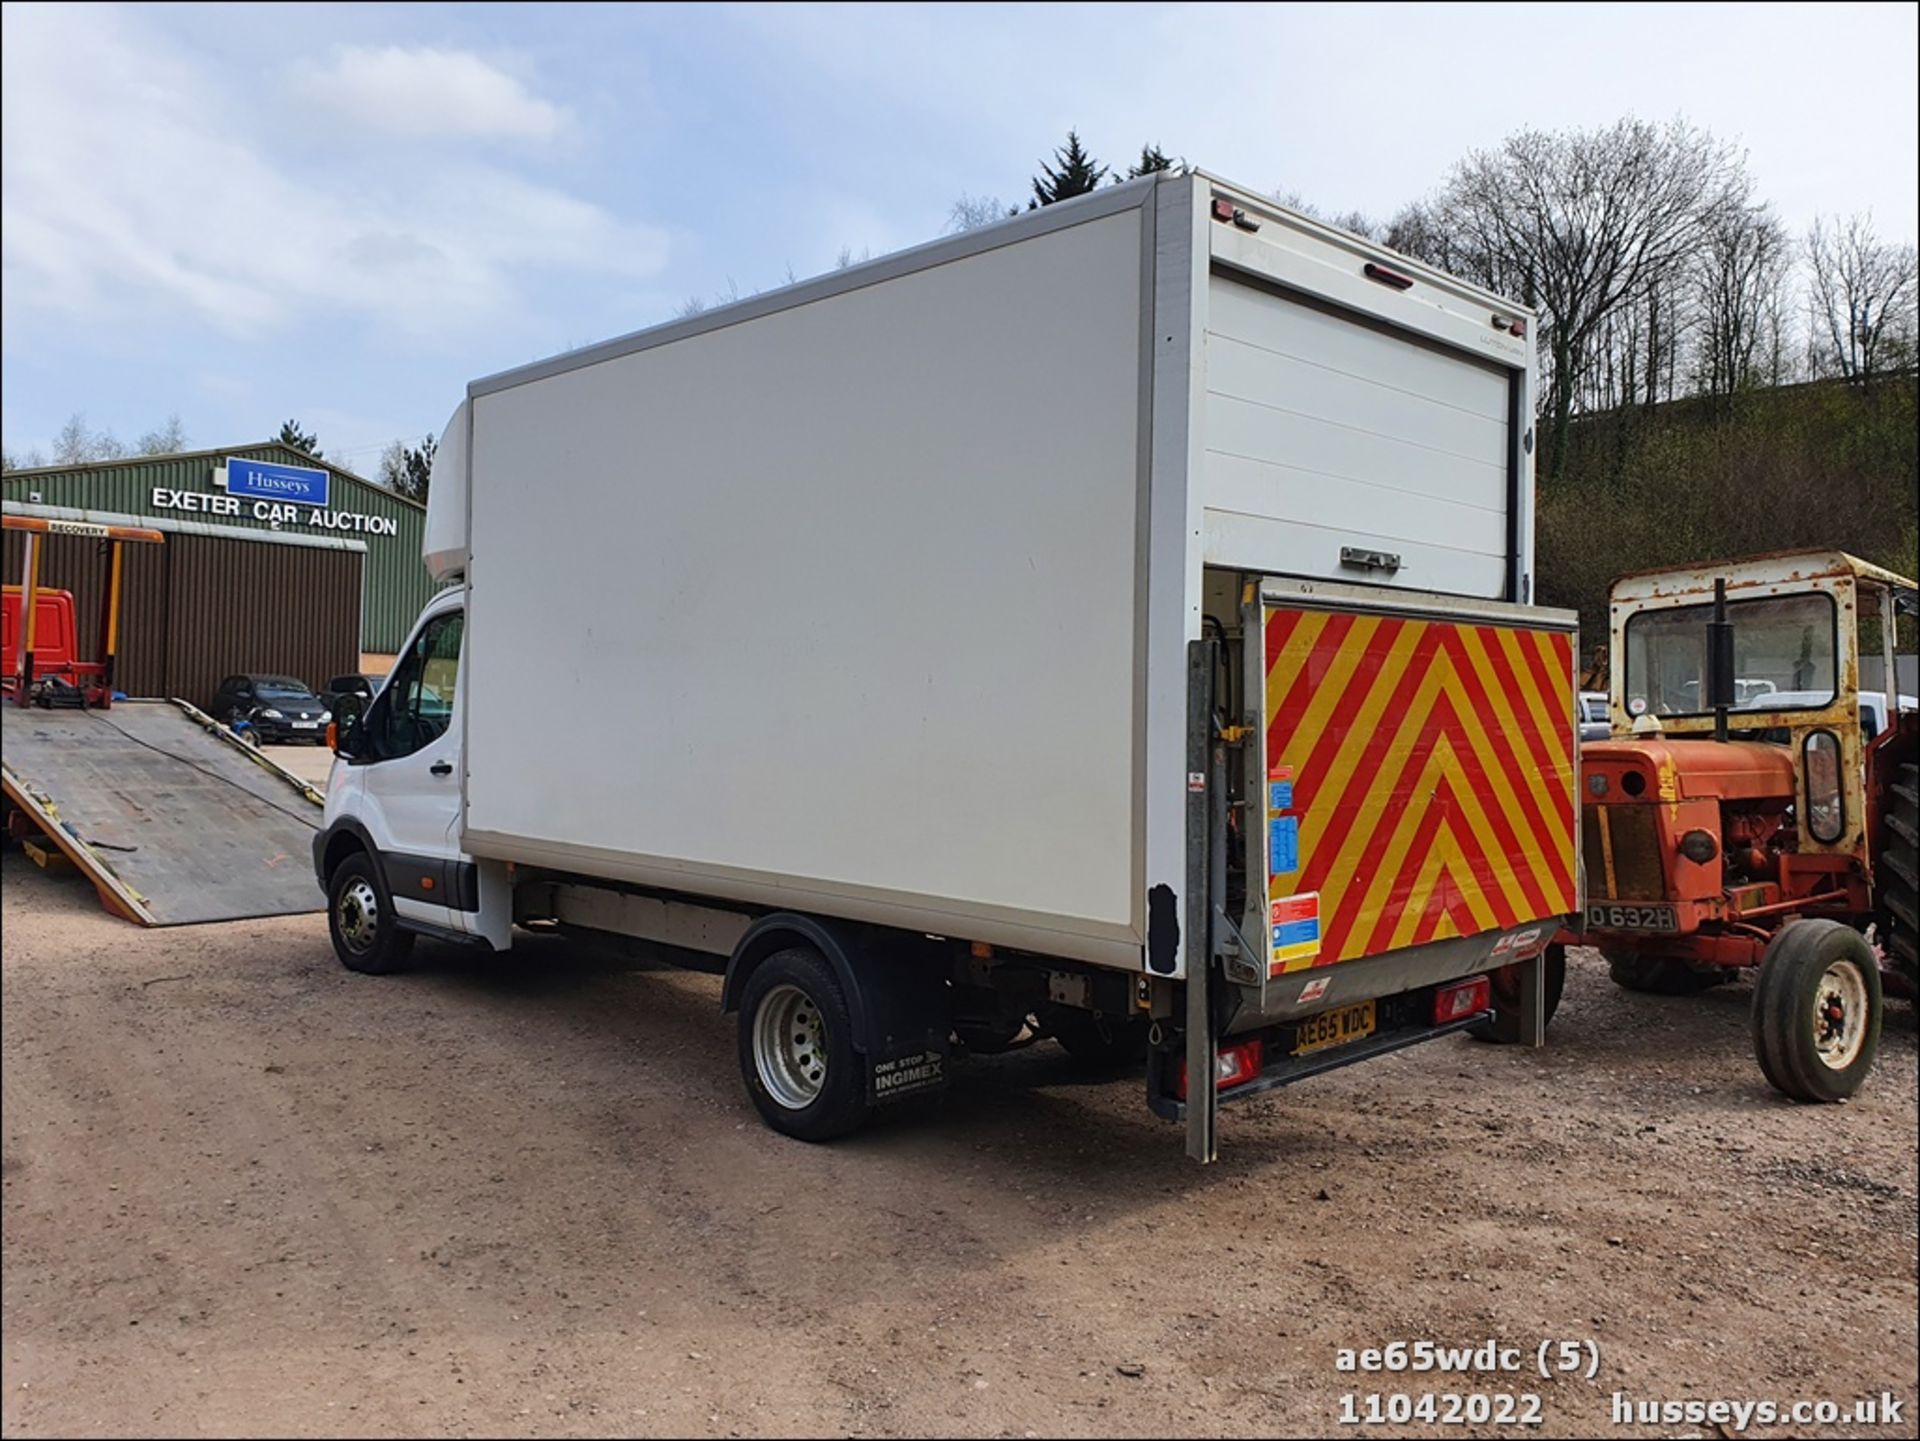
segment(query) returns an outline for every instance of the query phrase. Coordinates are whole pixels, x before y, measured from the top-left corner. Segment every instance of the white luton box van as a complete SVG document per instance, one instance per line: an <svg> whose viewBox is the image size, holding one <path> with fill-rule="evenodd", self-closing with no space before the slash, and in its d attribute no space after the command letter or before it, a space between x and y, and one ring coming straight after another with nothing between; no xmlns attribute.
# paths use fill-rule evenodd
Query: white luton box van
<svg viewBox="0 0 1920 1441"><path fill-rule="evenodd" d="M941 1087L956 1057L1047 1036L1092 1059L1146 1058L1148 1101L1210 1159L1218 1104L1457 1029L1537 1042L1558 986L1557 924L1576 909L1572 617L1532 606L1533 317L1523 308L1199 172L1165 172L734 305L474 382L448 425L433 470L424 560L443 582L379 696L342 726L315 858L340 959L361 972L393 969L419 933L504 949L527 923L658 942L723 968L747 1090L770 1125L809 1140L849 1131L876 1105Z"/></svg>

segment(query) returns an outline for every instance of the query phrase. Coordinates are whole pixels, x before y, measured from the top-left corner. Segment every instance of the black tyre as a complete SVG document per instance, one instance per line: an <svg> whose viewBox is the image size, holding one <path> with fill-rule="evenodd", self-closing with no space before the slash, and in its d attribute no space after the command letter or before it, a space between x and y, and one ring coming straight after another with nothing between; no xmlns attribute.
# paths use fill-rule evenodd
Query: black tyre
<svg viewBox="0 0 1920 1441"><path fill-rule="evenodd" d="M809 947L777 951L754 970L745 986L738 1015L738 1061L750 1097L765 1122L776 1131L803 1141L820 1142L844 1135L860 1127L868 1117L864 1058L856 1049L848 1003L839 980L825 959Z"/></svg>
<svg viewBox="0 0 1920 1441"><path fill-rule="evenodd" d="M1889 959L1911 989L1920 990L1920 765L1910 762L1898 767L1886 808L1878 855L1876 876L1884 915L1884 944Z"/></svg>
<svg viewBox="0 0 1920 1441"><path fill-rule="evenodd" d="M347 969L366 974L388 974L403 968L412 952L415 935L400 926L374 860L361 850L341 862L330 877L328 891L329 929L336 955Z"/></svg>
<svg viewBox="0 0 1920 1441"><path fill-rule="evenodd" d="M1731 980L1733 973L1730 968L1718 967L1696 968L1681 959L1606 948L1610 978L1621 988L1642 993L1679 996L1694 995Z"/></svg>
<svg viewBox="0 0 1920 1441"><path fill-rule="evenodd" d="M1469 1028L1469 1034L1477 1039L1498 1044L1515 1044L1520 1040L1521 1018L1519 1011L1521 968L1532 962L1522 962L1495 970L1489 977L1494 1009L1491 1017ZM1562 998L1566 972L1565 946L1555 942L1547 947L1546 958L1544 1010L1546 1022L1550 1025Z"/></svg>
<svg viewBox="0 0 1920 1441"><path fill-rule="evenodd" d="M1861 934L1836 920L1806 919L1786 924L1768 946L1756 981L1752 1014L1752 1030L1757 1059L1770 1084L1790 1098L1803 1102L1831 1104L1856 1093L1875 1063L1880 1036L1883 1004L1880 975L1873 951Z"/></svg>
<svg viewBox="0 0 1920 1441"><path fill-rule="evenodd" d="M1144 1020L1064 1007L1049 1007L1043 1019L1048 1030L1075 1061L1090 1067L1107 1068L1131 1065L1143 1060L1148 1049L1150 1027Z"/></svg>

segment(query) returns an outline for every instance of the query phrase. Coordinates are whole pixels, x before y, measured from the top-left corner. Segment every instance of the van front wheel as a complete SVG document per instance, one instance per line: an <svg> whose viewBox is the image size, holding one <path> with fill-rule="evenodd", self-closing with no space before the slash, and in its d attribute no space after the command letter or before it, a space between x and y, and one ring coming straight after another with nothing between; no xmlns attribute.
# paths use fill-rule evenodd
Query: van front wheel
<svg viewBox="0 0 1920 1441"><path fill-rule="evenodd" d="M403 968L411 953L415 936L400 927L390 899L380 880L374 859L362 850L346 858L331 873L328 890L329 931L337 957L347 969L366 974L387 974Z"/></svg>

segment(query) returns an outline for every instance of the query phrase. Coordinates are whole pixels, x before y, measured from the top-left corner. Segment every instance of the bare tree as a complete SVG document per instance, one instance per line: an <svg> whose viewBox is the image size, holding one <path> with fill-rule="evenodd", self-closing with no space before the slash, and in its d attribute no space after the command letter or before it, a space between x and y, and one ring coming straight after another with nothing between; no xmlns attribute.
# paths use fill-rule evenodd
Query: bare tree
<svg viewBox="0 0 1920 1441"><path fill-rule="evenodd" d="M83 414L76 412L69 417L55 437L53 443L53 457L56 464L67 465L80 464L92 458L92 438Z"/></svg>
<svg viewBox="0 0 1920 1441"><path fill-rule="evenodd" d="M1680 120L1660 126L1628 119L1594 132L1517 132L1495 150L1475 152L1457 166L1435 205L1438 221L1450 234L1454 264L1471 278L1538 308L1542 314L1548 478L1563 473L1569 420L1590 375L1605 325L1630 303L1648 305L1644 332L1634 337L1634 348L1647 348L1650 386L1670 364L1671 311L1665 308L1659 287L1681 271L1709 220L1746 201L1751 181L1732 149Z"/></svg>
<svg viewBox="0 0 1920 1441"><path fill-rule="evenodd" d="M143 434L136 443L135 450L137 454L148 456L175 454L186 451L187 441L179 415L174 413L160 426Z"/></svg>
<svg viewBox="0 0 1920 1441"><path fill-rule="evenodd" d="M1761 335L1756 378L1768 386L1778 387L1802 378L1804 373L1795 357L1795 343L1798 329L1791 316L1790 284L1784 280L1766 299L1760 317Z"/></svg>
<svg viewBox="0 0 1920 1441"><path fill-rule="evenodd" d="M1789 252L1784 229L1767 206L1753 206L1728 210L1708 220L1692 276L1692 292L1700 316L1695 368L1698 390L1711 397L1726 398L1768 376L1765 345L1770 317L1776 319L1784 283L1784 265Z"/></svg>
<svg viewBox="0 0 1920 1441"><path fill-rule="evenodd" d="M377 477L380 484L389 490L402 491L407 479L407 460L408 448L404 442L396 439L383 448L378 464Z"/></svg>
<svg viewBox="0 0 1920 1441"><path fill-rule="evenodd" d="M1321 211L1296 189L1270 191L1272 198L1286 208L1315 219L1322 219Z"/></svg>
<svg viewBox="0 0 1920 1441"><path fill-rule="evenodd" d="M946 229L947 233L961 233L1003 220L1019 213L1018 208L1009 206L997 196L975 196L964 193L952 204Z"/></svg>
<svg viewBox="0 0 1920 1441"><path fill-rule="evenodd" d="M1912 364L1915 331L1916 247L1883 243L1876 237L1869 214L1829 222L1817 217L1804 243L1809 269L1809 297L1816 371L1839 374L1852 383L1867 384L1880 374Z"/></svg>
<svg viewBox="0 0 1920 1441"><path fill-rule="evenodd" d="M1467 274L1484 268L1461 258L1453 236L1435 205L1426 201L1416 201L1402 207L1384 226L1380 239L1388 247L1447 272Z"/></svg>
<svg viewBox="0 0 1920 1441"><path fill-rule="evenodd" d="M88 427L84 413L74 412L57 433L53 443L53 462L58 465L77 465L95 461L116 459L126 455L126 447L109 431L94 431Z"/></svg>
<svg viewBox="0 0 1920 1441"><path fill-rule="evenodd" d="M1353 209L1333 218L1329 223L1338 228L1372 241L1384 241L1388 227L1357 209Z"/></svg>

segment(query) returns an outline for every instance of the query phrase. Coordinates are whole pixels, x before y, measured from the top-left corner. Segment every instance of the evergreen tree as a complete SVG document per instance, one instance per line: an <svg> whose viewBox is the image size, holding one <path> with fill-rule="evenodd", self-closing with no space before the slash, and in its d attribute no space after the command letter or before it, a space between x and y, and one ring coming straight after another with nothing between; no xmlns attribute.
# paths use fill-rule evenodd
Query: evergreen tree
<svg viewBox="0 0 1920 1441"><path fill-rule="evenodd" d="M430 432L418 448L407 447L404 456L402 481L396 488L403 494L423 503L428 499L432 464L437 448L436 438Z"/></svg>
<svg viewBox="0 0 1920 1441"><path fill-rule="evenodd" d="M302 431L297 420L290 419L283 423L277 439L281 443L317 459L322 457L323 453L317 444L317 434Z"/></svg>
<svg viewBox="0 0 1920 1441"><path fill-rule="evenodd" d="M1041 175L1032 180L1033 197L1029 203L1030 210L1062 200L1092 192L1108 173L1108 168L1097 163L1084 148L1076 132L1070 129L1066 145L1056 150L1053 156L1059 168L1041 162Z"/></svg>
<svg viewBox="0 0 1920 1441"><path fill-rule="evenodd" d="M1172 162L1156 144L1143 146L1139 160L1128 170L1128 178L1132 179L1171 168Z"/></svg>

